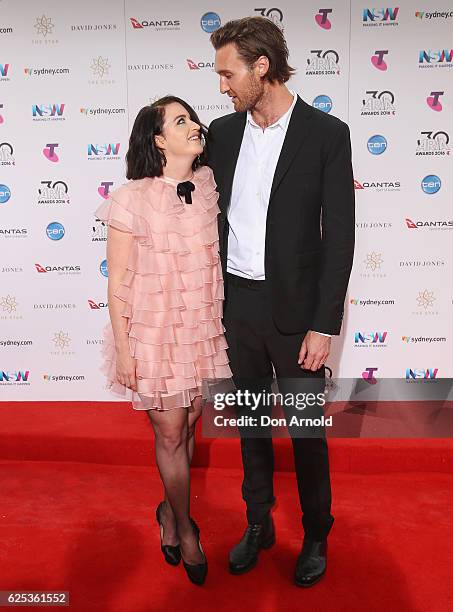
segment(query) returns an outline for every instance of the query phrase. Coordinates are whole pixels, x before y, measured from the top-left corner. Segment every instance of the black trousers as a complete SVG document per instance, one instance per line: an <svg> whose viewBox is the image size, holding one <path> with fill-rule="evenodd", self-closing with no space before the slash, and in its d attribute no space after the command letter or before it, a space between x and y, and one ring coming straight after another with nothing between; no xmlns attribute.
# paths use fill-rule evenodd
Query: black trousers
<svg viewBox="0 0 453 612"><path fill-rule="evenodd" d="M227 278L228 285L227 298L224 305L224 316L225 334L229 347L227 351L235 383L240 389L246 381L272 380L274 370L279 387L281 379L318 378L325 379L325 367L315 372L304 370L297 364L300 347L305 334L283 334L275 327L271 314L266 281L249 281L228 273ZM294 437L289 429L292 441L296 474L304 531L307 537L320 540L328 535L334 520L331 514L331 493L327 442L325 437ZM275 502L273 491L274 459L272 437L247 437L246 430L240 430L244 477L242 487L242 495L247 507L247 519L249 523L261 523Z"/></svg>

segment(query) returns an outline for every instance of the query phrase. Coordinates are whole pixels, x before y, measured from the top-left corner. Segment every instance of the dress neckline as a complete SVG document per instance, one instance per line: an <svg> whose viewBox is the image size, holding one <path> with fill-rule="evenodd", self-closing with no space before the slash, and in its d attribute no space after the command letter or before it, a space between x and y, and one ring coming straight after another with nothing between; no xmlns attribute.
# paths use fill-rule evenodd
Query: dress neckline
<svg viewBox="0 0 453 612"><path fill-rule="evenodd" d="M156 177L154 177L168 184L176 186L180 183L185 181L183 181L169 177L162 176ZM195 177L195 173L192 173L192 175L187 181L192 181Z"/></svg>

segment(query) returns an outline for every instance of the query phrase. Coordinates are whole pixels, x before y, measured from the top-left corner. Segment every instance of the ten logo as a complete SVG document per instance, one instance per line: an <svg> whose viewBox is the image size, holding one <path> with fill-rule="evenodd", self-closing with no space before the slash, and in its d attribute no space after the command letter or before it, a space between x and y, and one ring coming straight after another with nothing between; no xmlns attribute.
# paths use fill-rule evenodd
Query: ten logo
<svg viewBox="0 0 453 612"><path fill-rule="evenodd" d="M65 230L63 225L61 223L57 222L52 222L47 226L46 231L48 238L54 241L57 241L62 239L65 234Z"/></svg>
<svg viewBox="0 0 453 612"><path fill-rule="evenodd" d="M326 95L318 95L313 101L312 106L326 113L329 113L332 109L332 101L330 97Z"/></svg>
<svg viewBox="0 0 453 612"><path fill-rule="evenodd" d="M218 14L213 12L206 12L201 18L200 25L204 32L211 33L220 28L221 24L221 20Z"/></svg>
<svg viewBox="0 0 453 612"><path fill-rule="evenodd" d="M107 260L105 259L101 262L100 267L100 271L101 273L104 277L108 277L108 271Z"/></svg>
<svg viewBox="0 0 453 612"><path fill-rule="evenodd" d="M9 188L5 185L4 184L0 184L0 203L7 203L11 196L11 192Z"/></svg>
<svg viewBox="0 0 453 612"><path fill-rule="evenodd" d="M438 176L434 175L427 175L421 182L421 187L424 193L428 194L432 194L436 193L440 190L441 186L441 180Z"/></svg>
<svg viewBox="0 0 453 612"><path fill-rule="evenodd" d="M374 155L379 155L385 152L387 148L387 141L385 137L381 135L373 135L368 139L367 146L369 152Z"/></svg>

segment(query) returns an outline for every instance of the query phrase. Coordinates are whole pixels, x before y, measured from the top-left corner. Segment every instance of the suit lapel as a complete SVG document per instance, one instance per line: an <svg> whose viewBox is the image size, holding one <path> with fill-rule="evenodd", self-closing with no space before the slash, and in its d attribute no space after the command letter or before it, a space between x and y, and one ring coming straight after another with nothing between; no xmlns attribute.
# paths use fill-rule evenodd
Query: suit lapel
<svg viewBox="0 0 453 612"><path fill-rule="evenodd" d="M234 121L231 122L230 131L225 158L227 160L224 172L222 196L220 204L220 207L223 213L226 214L230 201L234 176L236 166L239 154L244 132L247 114L246 112L241 112L234 116Z"/></svg>
<svg viewBox="0 0 453 612"><path fill-rule="evenodd" d="M286 133L282 148L276 168L272 185L269 202L271 201L278 187L285 175L302 144L305 140L308 134L310 124L309 119L312 113L312 108L307 104L298 96L297 101L294 107Z"/></svg>

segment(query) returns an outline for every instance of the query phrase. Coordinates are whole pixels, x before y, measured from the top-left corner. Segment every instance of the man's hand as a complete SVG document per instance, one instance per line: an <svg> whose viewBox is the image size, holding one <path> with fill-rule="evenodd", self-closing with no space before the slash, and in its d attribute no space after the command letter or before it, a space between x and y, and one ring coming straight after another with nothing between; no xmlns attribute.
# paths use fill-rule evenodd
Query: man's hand
<svg viewBox="0 0 453 612"><path fill-rule="evenodd" d="M331 338L310 330L308 331L303 340L299 354L298 364L304 369L316 371L324 364L330 352L331 342Z"/></svg>

